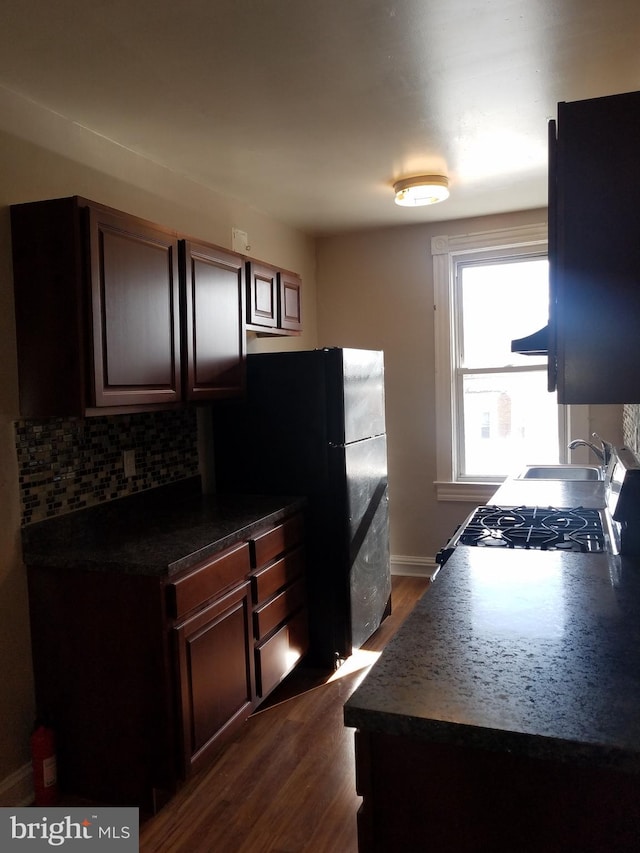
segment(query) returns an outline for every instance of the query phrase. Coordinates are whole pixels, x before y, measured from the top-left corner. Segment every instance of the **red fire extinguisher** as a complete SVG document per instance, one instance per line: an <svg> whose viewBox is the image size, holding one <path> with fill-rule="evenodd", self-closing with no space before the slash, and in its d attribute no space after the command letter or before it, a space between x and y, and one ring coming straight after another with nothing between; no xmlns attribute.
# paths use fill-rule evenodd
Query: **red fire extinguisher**
<svg viewBox="0 0 640 853"><path fill-rule="evenodd" d="M34 801L36 806L47 806L54 805L57 801L58 794L57 785L57 773L54 731L44 723L37 723L30 740L33 773Z"/></svg>

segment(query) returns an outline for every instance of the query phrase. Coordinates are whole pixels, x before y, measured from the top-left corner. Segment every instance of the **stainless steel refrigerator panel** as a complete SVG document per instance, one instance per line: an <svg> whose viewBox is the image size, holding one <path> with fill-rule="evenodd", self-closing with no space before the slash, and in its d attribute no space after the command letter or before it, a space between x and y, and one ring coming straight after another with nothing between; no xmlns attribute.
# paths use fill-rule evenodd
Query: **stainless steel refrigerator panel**
<svg viewBox="0 0 640 853"><path fill-rule="evenodd" d="M351 654L379 625L389 608L390 584L387 511L383 352L332 349L248 355L247 362L247 396L244 402L218 407L213 416L216 479L218 491L306 496L306 555L311 647L308 659L319 665L328 665Z"/></svg>
<svg viewBox="0 0 640 853"><path fill-rule="evenodd" d="M385 433L384 382L384 371L383 352L353 349L328 349L326 353L328 402L330 407L328 412L330 439L333 444L346 444Z"/></svg>
<svg viewBox="0 0 640 853"><path fill-rule="evenodd" d="M347 505L349 532L349 587L351 634L352 648L359 648L379 626L389 611L391 591L390 562L388 534L388 502L386 440L385 436L378 437L348 445L344 450L347 490Z"/></svg>

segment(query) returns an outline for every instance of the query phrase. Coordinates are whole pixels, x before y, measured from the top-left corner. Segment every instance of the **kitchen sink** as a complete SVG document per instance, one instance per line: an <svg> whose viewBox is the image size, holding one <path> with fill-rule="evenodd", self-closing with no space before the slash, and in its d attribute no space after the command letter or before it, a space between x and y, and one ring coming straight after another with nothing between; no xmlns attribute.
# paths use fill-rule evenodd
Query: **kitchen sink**
<svg viewBox="0 0 640 853"><path fill-rule="evenodd" d="M566 464L559 464L555 465L531 465L526 467L524 471L520 473L516 479L542 479L565 480L579 480L598 481L604 479L604 473L603 469L597 466L590 466Z"/></svg>

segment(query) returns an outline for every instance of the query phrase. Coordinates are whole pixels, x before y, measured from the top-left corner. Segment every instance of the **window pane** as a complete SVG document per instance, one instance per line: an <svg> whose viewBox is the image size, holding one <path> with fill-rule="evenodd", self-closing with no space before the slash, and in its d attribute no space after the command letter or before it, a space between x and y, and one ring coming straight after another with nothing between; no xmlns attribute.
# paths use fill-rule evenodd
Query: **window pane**
<svg viewBox="0 0 640 853"><path fill-rule="evenodd" d="M526 464L559 462L558 425L558 409L555 395L547 392L547 380L545 371L528 372L464 375L463 380L464 434L464 470L460 471L461 476L478 477L504 476L515 473Z"/></svg>
<svg viewBox="0 0 640 853"><path fill-rule="evenodd" d="M511 340L529 335L547 324L549 307L548 262L546 258L488 264L460 265L459 270L463 320L462 365L473 368L545 363L546 357L526 356L510 352Z"/></svg>

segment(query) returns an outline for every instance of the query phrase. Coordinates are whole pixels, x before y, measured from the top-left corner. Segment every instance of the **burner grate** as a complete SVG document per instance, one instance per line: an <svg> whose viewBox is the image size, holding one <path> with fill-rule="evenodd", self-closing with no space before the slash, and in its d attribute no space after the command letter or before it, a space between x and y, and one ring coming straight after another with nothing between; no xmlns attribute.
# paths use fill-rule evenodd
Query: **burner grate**
<svg viewBox="0 0 640 853"><path fill-rule="evenodd" d="M558 509L551 507L526 507L504 508L490 505L478 508L460 533L459 543L481 547L500 547L545 550L558 550L582 552L602 552L606 546L601 517L598 510L579 507L571 509Z"/></svg>

